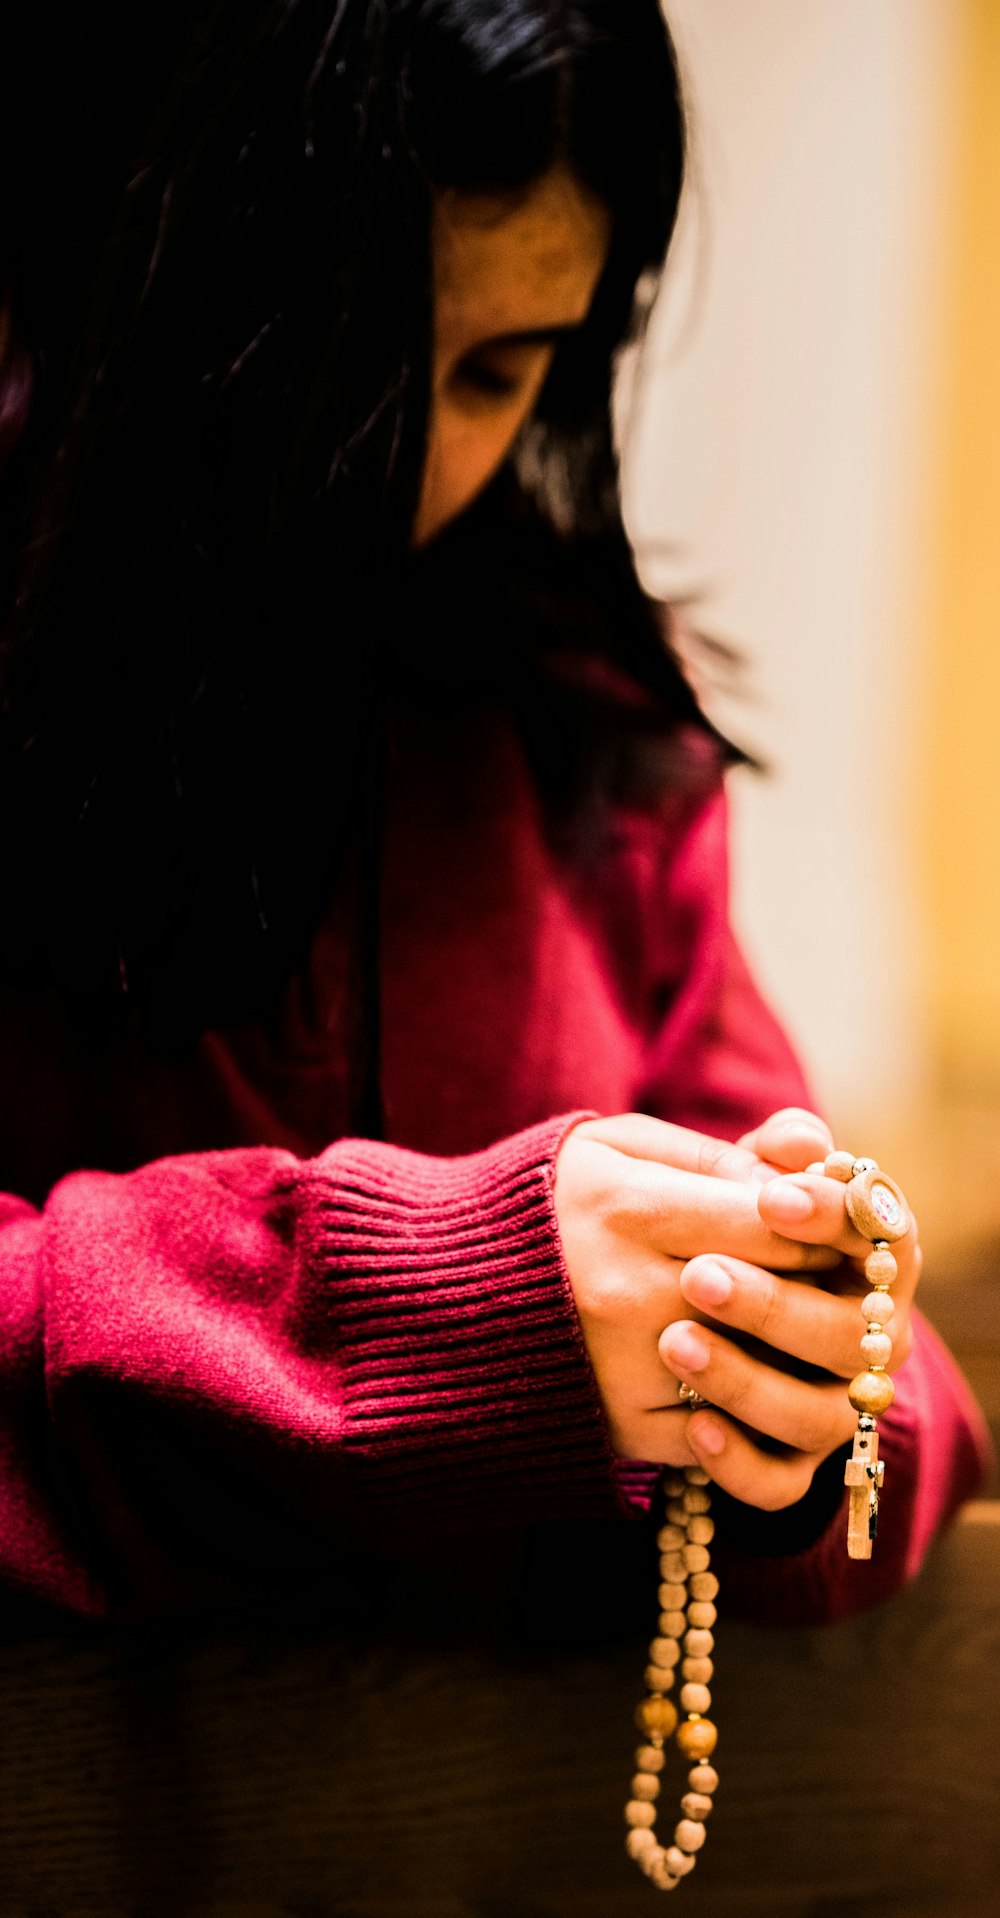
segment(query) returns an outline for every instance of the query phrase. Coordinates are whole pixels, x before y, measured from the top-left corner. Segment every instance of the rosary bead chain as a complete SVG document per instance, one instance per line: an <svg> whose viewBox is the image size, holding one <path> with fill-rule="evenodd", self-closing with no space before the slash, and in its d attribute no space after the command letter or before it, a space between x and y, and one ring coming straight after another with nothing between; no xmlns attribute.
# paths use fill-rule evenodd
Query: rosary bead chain
<svg viewBox="0 0 1000 1918"><path fill-rule="evenodd" d="M829 1154L820 1169L846 1185L845 1203L849 1218L861 1236L872 1240L872 1249L865 1261L865 1275L871 1289L860 1304L864 1324L859 1347L866 1368L851 1379L847 1397L859 1416L851 1456L845 1467L845 1484L849 1487L848 1552L852 1558L871 1558L885 1465L878 1458L877 1417L888 1409L894 1398L894 1384L887 1370L893 1348L892 1334L887 1328L894 1312L889 1290L899 1271L890 1244L904 1236L911 1222L902 1193L871 1158L857 1158L839 1151Z"/></svg>
<svg viewBox="0 0 1000 1918"><path fill-rule="evenodd" d="M659 1634L651 1641L645 1679L648 1694L636 1710L636 1723L648 1742L637 1747L629 1799L625 1808L627 1852L657 1889L673 1890L692 1869L705 1839L705 1822L711 1811L719 1774L706 1761L716 1746L716 1728L705 1715L711 1707L711 1689L718 1580L708 1569L714 1525L708 1516L711 1502L708 1474L694 1466L664 1476L666 1522L657 1533L661 1570ZM671 1735L690 1764L687 1792L682 1796L672 1844L661 1846L654 1830L665 1762L664 1743ZM665 1694L675 1688L678 1664L682 1681L676 1706Z"/></svg>

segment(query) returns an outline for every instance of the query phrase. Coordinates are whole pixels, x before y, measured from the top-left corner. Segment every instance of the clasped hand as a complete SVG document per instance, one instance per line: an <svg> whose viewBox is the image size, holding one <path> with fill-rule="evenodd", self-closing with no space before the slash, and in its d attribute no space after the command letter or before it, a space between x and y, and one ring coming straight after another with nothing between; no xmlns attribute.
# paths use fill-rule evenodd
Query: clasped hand
<svg viewBox="0 0 1000 1918"><path fill-rule="evenodd" d="M864 1259L871 1248L847 1219L843 1184L805 1169L832 1149L831 1133L814 1114L788 1107L734 1145L637 1114L581 1122L566 1136L556 1164L555 1205L569 1276L616 1453L676 1466L698 1461L734 1497L764 1509L780 1509L803 1497L821 1460L849 1440L857 1422L844 1386L863 1366L859 1350ZM893 1249L899 1266L894 1299L892 1370L904 1362L911 1346L910 1309L922 1261L915 1226ZM681 1380L696 1388L711 1405L691 1412L677 1397Z"/></svg>

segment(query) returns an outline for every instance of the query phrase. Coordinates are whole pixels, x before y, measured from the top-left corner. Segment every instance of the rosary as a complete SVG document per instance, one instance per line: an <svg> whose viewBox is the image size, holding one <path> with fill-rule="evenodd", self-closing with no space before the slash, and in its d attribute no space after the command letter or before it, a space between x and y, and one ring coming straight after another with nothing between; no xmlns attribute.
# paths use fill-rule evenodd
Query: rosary
<svg viewBox="0 0 1000 1918"><path fill-rule="evenodd" d="M651 1643L645 1678L647 1694L636 1710L636 1723L645 1740L635 1752L635 1771L625 1812L628 1854L658 1890L673 1890L693 1869L704 1839L719 1775L710 1760L717 1743L717 1728L709 1717L718 1580L709 1569L714 1524L710 1516L709 1475L693 1466L665 1474L666 1521L656 1536L660 1553L659 1634ZM909 1230L910 1219L903 1195L872 1159L837 1151L808 1171L824 1173L846 1184L845 1203L852 1225L873 1245L863 1267L870 1289L860 1304L865 1327L859 1346L866 1367L851 1381L847 1394L859 1417L844 1480L849 1489L848 1556L867 1560L872 1554L885 1466L878 1458L877 1418L893 1403L894 1387L886 1368L893 1348L888 1326L894 1308L890 1290L898 1268L890 1246ZM667 1740L672 1736L690 1769L671 1846L660 1845L654 1830ZM693 1388L682 1383L678 1396L692 1408L707 1403ZM670 1697L680 1663L679 1711Z"/></svg>

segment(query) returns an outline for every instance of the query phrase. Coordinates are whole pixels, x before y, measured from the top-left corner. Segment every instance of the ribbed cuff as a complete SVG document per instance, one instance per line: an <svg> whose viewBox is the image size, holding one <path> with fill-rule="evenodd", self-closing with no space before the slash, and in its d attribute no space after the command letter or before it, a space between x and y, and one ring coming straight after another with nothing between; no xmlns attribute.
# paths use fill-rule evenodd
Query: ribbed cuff
<svg viewBox="0 0 1000 1918"><path fill-rule="evenodd" d="M575 1513L596 1517L622 1515L609 1436L562 1255L553 1201L554 1160L567 1131L585 1114L571 1114L546 1122L467 1158L437 1159L368 1141L343 1140L310 1164L303 1250L311 1268L310 1295L327 1300L344 1414L343 1453L356 1496L383 1528L387 1517L403 1530L453 1529L469 1522L516 1523Z"/></svg>

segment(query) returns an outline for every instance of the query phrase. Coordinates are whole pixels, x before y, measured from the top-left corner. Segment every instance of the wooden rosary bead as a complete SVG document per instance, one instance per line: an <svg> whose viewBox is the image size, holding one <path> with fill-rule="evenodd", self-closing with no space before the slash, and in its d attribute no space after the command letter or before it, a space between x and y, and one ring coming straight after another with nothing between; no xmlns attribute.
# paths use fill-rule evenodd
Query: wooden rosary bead
<svg viewBox="0 0 1000 1918"><path fill-rule="evenodd" d="M693 1599L700 1601L712 1601L717 1597L719 1590L719 1582L717 1576L710 1572L704 1572L691 1576L689 1583L690 1594Z"/></svg>
<svg viewBox="0 0 1000 1918"><path fill-rule="evenodd" d="M678 1876L670 1871L667 1861L666 1852L662 1858L655 1861L650 1867L648 1874L651 1882L657 1889L670 1890L674 1889L680 1881Z"/></svg>
<svg viewBox="0 0 1000 1918"><path fill-rule="evenodd" d="M701 1487L711 1486L711 1479L709 1473L702 1467L692 1465L685 1468L685 1481L687 1485Z"/></svg>
<svg viewBox="0 0 1000 1918"><path fill-rule="evenodd" d="M678 1640L675 1636L662 1636L654 1639L649 1646L649 1655L651 1662L663 1666L672 1666L677 1663L681 1655L681 1649Z"/></svg>
<svg viewBox="0 0 1000 1918"><path fill-rule="evenodd" d="M695 1713L704 1714L708 1712L711 1706L711 1693L708 1686L703 1683L688 1681L682 1687L679 1697L682 1710Z"/></svg>
<svg viewBox="0 0 1000 1918"><path fill-rule="evenodd" d="M694 1869L695 1859L693 1855L685 1852L677 1845L673 1845L666 1850L665 1857L665 1865L672 1875L678 1878L685 1875Z"/></svg>
<svg viewBox="0 0 1000 1918"><path fill-rule="evenodd" d="M653 1802L657 1799L660 1789L660 1778L655 1775L640 1769L633 1777L631 1784L631 1796L633 1800Z"/></svg>
<svg viewBox="0 0 1000 1918"><path fill-rule="evenodd" d="M693 1568L687 1566L685 1559L685 1553L689 1548L685 1548L663 1554L660 1561L660 1570L666 1580L671 1580L675 1582L684 1582L688 1571Z"/></svg>
<svg viewBox="0 0 1000 1918"><path fill-rule="evenodd" d="M688 1510L681 1499L668 1502L666 1509L668 1523L677 1528L684 1534L686 1529ZM682 1535L681 1543L685 1542Z"/></svg>
<svg viewBox="0 0 1000 1918"><path fill-rule="evenodd" d="M892 1338L883 1332L869 1332L860 1339L860 1351L870 1367L884 1367L891 1357L893 1348Z"/></svg>
<svg viewBox="0 0 1000 1918"><path fill-rule="evenodd" d="M686 1486L687 1480L684 1475L676 1471L668 1470L663 1476L663 1490L666 1498L678 1497L682 1494Z"/></svg>
<svg viewBox="0 0 1000 1918"><path fill-rule="evenodd" d="M685 1570L689 1573L695 1573L707 1571L710 1561L710 1555L706 1545L690 1544L683 1548L682 1554Z"/></svg>
<svg viewBox="0 0 1000 1918"><path fill-rule="evenodd" d="M826 1175L832 1177L845 1184L849 1183L854 1175L854 1156L848 1152L839 1150L829 1153L823 1163L823 1169Z"/></svg>
<svg viewBox="0 0 1000 1918"><path fill-rule="evenodd" d="M680 1801L681 1808L687 1817L703 1822L709 1817L712 1811L714 1802L711 1796L707 1794L692 1791L683 1795Z"/></svg>
<svg viewBox="0 0 1000 1918"><path fill-rule="evenodd" d="M675 1672L673 1668L669 1668L654 1664L648 1664L644 1673L644 1682L648 1691L662 1694L672 1690L675 1682Z"/></svg>
<svg viewBox="0 0 1000 1918"><path fill-rule="evenodd" d="M866 1278L871 1286L891 1286L898 1274L897 1260L887 1246L880 1246L873 1249L866 1258L864 1268Z"/></svg>
<svg viewBox="0 0 1000 1918"><path fill-rule="evenodd" d="M719 1776L715 1768L708 1763L693 1765L688 1775L688 1782L692 1790L701 1794L711 1795L718 1788Z"/></svg>
<svg viewBox="0 0 1000 1918"><path fill-rule="evenodd" d="M704 1844L706 1836L705 1828L703 1822L687 1819L678 1821L674 1834L675 1841L680 1848L686 1852L691 1853L698 1851Z"/></svg>
<svg viewBox="0 0 1000 1918"><path fill-rule="evenodd" d="M661 1630L667 1635L679 1638L684 1632L687 1621L685 1611L679 1610L664 1611L660 1616L660 1621Z"/></svg>
<svg viewBox="0 0 1000 1918"><path fill-rule="evenodd" d="M665 1552L680 1549L686 1541L686 1528L672 1523L668 1523L661 1527L657 1534L657 1544L660 1551Z"/></svg>
<svg viewBox="0 0 1000 1918"><path fill-rule="evenodd" d="M644 1800L630 1799L625 1807L625 1818L627 1823L633 1827L651 1828L655 1822L656 1812L654 1806Z"/></svg>
<svg viewBox="0 0 1000 1918"><path fill-rule="evenodd" d="M848 1389L849 1402L859 1413L877 1416L884 1412L892 1403L894 1398L894 1386L891 1378L884 1372L864 1371L853 1379Z"/></svg>
<svg viewBox="0 0 1000 1918"><path fill-rule="evenodd" d="M876 1242L876 1252L884 1245L901 1240L909 1229L910 1221L904 1197L895 1183L879 1170L869 1170L851 1179L845 1195L846 1209L851 1222L862 1237Z"/></svg>
<svg viewBox="0 0 1000 1918"><path fill-rule="evenodd" d="M889 1292L872 1291L861 1300L861 1312L866 1321L886 1325L892 1317L894 1312L894 1303Z"/></svg>
<svg viewBox="0 0 1000 1918"><path fill-rule="evenodd" d="M710 1656L714 1650L714 1636L710 1629L691 1629L685 1634L683 1642L685 1653L689 1656Z"/></svg>
<svg viewBox="0 0 1000 1918"><path fill-rule="evenodd" d="M699 1628L713 1628L717 1620L717 1608L711 1602L703 1601L695 1601L688 1606L687 1615L689 1626Z"/></svg>
<svg viewBox="0 0 1000 1918"><path fill-rule="evenodd" d="M711 1503L710 1494L703 1487L689 1486L683 1495L682 1504L688 1514L693 1515L700 1515L709 1512Z"/></svg>
<svg viewBox="0 0 1000 1918"><path fill-rule="evenodd" d="M655 1834L651 1829L644 1827L633 1827L629 1832L626 1839L626 1850L629 1857L637 1861L641 1859L644 1852L648 1852L657 1846Z"/></svg>
<svg viewBox="0 0 1000 1918"><path fill-rule="evenodd" d="M687 1602L687 1588L685 1584L676 1582L667 1582L660 1586L659 1598L662 1609L667 1610L676 1610L683 1609Z"/></svg>
<svg viewBox="0 0 1000 1918"><path fill-rule="evenodd" d="M683 1679L705 1684L710 1683L714 1675L714 1664L712 1658L704 1657L685 1657L682 1662L681 1672Z"/></svg>
<svg viewBox="0 0 1000 1918"><path fill-rule="evenodd" d="M675 1730L677 1723L677 1711L671 1701L660 1695L642 1700L637 1708L635 1718L639 1729L651 1736L669 1737Z"/></svg>
<svg viewBox="0 0 1000 1918"><path fill-rule="evenodd" d="M714 1537L715 1531L714 1521L706 1516L696 1516L691 1518L688 1529L688 1537L691 1544L706 1545L710 1543Z"/></svg>
<svg viewBox="0 0 1000 1918"><path fill-rule="evenodd" d="M682 1723L678 1729L676 1742L679 1748L686 1757L693 1758L708 1757L714 1751L718 1737L717 1727L708 1719L698 1718Z"/></svg>
<svg viewBox="0 0 1000 1918"><path fill-rule="evenodd" d="M639 1860L640 1868L646 1876L652 1878L655 1872L662 1867L665 1861L665 1849L654 1837L654 1844L643 1852Z"/></svg>
<svg viewBox="0 0 1000 1918"><path fill-rule="evenodd" d="M662 1771L665 1763L665 1754L662 1748L651 1745L642 1745L635 1751L635 1761L636 1769L647 1772L658 1773Z"/></svg>

